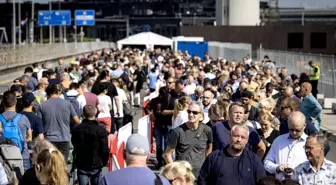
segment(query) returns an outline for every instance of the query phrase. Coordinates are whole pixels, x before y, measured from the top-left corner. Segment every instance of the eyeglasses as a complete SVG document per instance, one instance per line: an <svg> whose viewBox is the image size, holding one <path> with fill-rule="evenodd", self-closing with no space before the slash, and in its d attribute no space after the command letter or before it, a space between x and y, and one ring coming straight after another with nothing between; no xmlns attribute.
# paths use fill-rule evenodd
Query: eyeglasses
<svg viewBox="0 0 336 185"><path fill-rule="evenodd" d="M193 113L193 115L197 115L201 112L195 111L187 110L188 115L189 114Z"/></svg>

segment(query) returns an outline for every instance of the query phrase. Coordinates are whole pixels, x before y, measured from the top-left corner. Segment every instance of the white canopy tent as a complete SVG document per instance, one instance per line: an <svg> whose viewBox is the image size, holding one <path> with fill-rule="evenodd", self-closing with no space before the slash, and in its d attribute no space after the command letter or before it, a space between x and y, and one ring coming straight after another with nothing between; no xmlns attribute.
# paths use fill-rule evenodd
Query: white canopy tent
<svg viewBox="0 0 336 185"><path fill-rule="evenodd" d="M154 46L170 46L172 49L173 41L172 39L171 39L152 32L142 32L128 37L124 39L117 41L117 45L118 49L122 49L123 45L145 45L147 49L154 49Z"/></svg>

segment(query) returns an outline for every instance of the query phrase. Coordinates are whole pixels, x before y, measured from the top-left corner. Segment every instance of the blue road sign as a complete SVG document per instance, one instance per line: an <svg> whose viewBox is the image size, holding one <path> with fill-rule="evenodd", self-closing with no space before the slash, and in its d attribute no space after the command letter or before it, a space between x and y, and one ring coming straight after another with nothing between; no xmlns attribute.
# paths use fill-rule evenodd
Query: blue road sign
<svg viewBox="0 0 336 185"><path fill-rule="evenodd" d="M71 11L69 10L56 10L54 11L39 11L38 14L38 24L41 26L47 26L51 25L54 26L71 25Z"/></svg>
<svg viewBox="0 0 336 185"><path fill-rule="evenodd" d="M94 26L95 24L95 10L75 10L75 25L80 26Z"/></svg>

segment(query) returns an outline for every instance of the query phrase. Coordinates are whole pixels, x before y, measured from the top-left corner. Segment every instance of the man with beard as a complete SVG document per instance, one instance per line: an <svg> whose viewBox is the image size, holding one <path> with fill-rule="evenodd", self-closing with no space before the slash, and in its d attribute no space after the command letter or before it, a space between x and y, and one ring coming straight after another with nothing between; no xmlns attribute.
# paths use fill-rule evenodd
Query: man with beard
<svg viewBox="0 0 336 185"><path fill-rule="evenodd" d="M203 108L204 118L202 122L206 124L210 121L208 112L210 108L213 103L214 95L210 90L206 90L205 92L204 90L202 104L203 104Z"/></svg>
<svg viewBox="0 0 336 185"><path fill-rule="evenodd" d="M251 185L255 185L258 180L262 177L266 176L265 170L262 163L261 159L252 152L248 151L245 147L248 142L249 134L249 128L245 125L236 125L232 127L230 134L230 144L220 150L216 150L208 156L203 165L200 172L197 183L199 185L219 185L223 184L238 185L243 185L247 184Z"/></svg>
<svg viewBox="0 0 336 185"><path fill-rule="evenodd" d="M220 150L226 146L230 143L230 137L229 137L232 127L236 125L246 125L245 118L244 120L245 107L242 103L238 102L234 103L232 103L229 108L229 120L227 121L219 122L212 126L213 135L214 139L214 149L218 149ZM266 147L262 140L260 138L257 132L254 128L250 127L248 127L249 131L249 135L248 142L246 145L246 148L251 151L255 153L261 158L263 157L265 153Z"/></svg>

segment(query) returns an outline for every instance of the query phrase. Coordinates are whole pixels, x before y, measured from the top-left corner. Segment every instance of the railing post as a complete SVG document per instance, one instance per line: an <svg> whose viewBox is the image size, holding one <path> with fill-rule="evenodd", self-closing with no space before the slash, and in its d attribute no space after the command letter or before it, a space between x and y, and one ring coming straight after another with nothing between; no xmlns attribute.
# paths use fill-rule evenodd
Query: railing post
<svg viewBox="0 0 336 185"><path fill-rule="evenodd" d="M332 55L332 80L333 94L333 98L335 98L335 85L334 72L335 68L334 63L334 55Z"/></svg>

